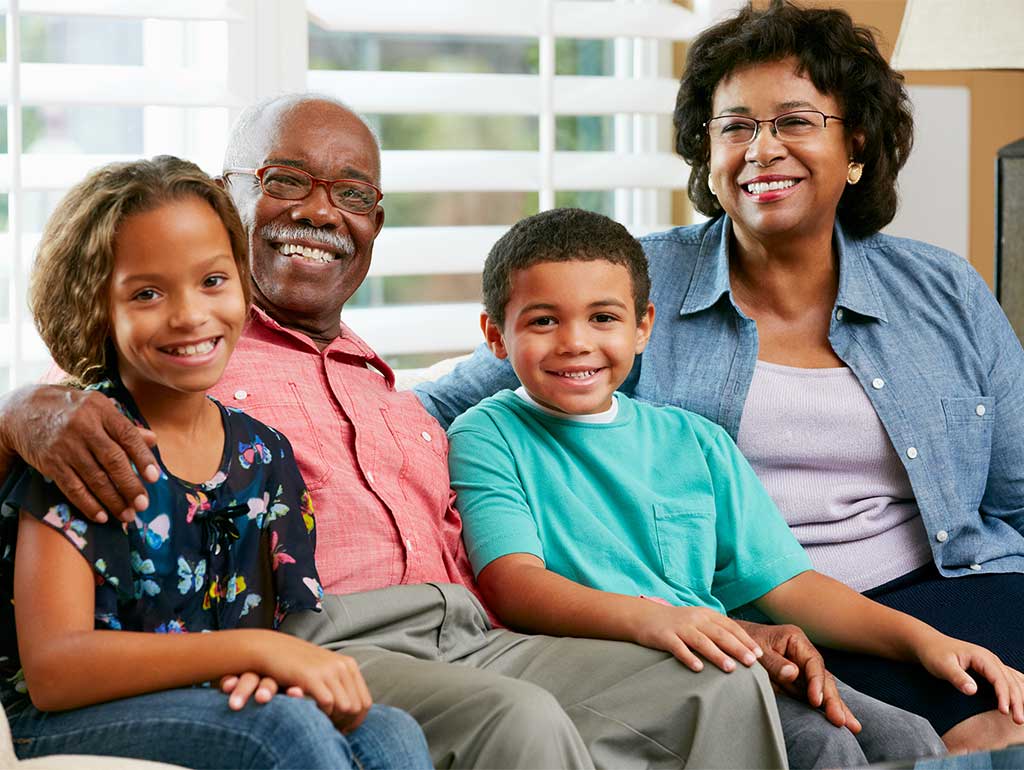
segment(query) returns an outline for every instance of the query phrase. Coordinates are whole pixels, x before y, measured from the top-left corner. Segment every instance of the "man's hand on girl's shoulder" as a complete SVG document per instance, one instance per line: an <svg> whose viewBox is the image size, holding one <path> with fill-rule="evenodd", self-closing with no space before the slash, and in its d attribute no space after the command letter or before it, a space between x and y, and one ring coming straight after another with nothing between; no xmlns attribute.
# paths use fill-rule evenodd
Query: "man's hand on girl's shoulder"
<svg viewBox="0 0 1024 770"><path fill-rule="evenodd" d="M160 476L155 459L149 447L155 445L155 434L136 426L119 412L111 400L99 393L52 385L30 385L15 390L0 402L0 470L9 471L12 455L17 455L42 474L56 483L71 504L89 518L99 522L106 521L110 512L123 522L132 520L136 512L149 506L146 491L134 468L140 468L147 480L154 481Z"/></svg>

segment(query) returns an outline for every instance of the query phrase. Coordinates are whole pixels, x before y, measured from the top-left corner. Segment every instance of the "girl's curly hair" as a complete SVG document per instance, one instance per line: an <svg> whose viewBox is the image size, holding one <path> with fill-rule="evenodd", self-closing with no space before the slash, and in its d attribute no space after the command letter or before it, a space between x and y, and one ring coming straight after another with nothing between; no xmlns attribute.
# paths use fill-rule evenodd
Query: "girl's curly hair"
<svg viewBox="0 0 1024 770"><path fill-rule="evenodd" d="M819 91L836 98L842 108L846 133L861 132L864 138L863 146L855 149L855 160L864 164L863 178L858 185L847 185L836 210L839 220L850 235L865 236L878 231L892 220L898 205L896 176L906 161L913 143L913 117L902 75L892 70L879 51L870 29L856 25L845 11L837 9L803 9L785 0L774 0L767 10L743 9L739 14L702 32L691 44L677 96L674 118L676 151L692 167L687 192L697 211L715 217L724 211L707 187L710 153L709 138L703 124L712 117L712 101L715 87L738 68L795 57L799 73L806 75Z"/></svg>
<svg viewBox="0 0 1024 770"><path fill-rule="evenodd" d="M56 364L76 382L88 386L107 377L116 363L110 333L109 287L114 265L114 247L118 228L127 217L157 208L166 203L192 197L208 202L227 230L246 302L250 301L250 289L247 236L228 194L195 164L170 156L159 156L149 160L113 163L94 171L66 194L45 226L32 272L29 289L29 304L38 330Z"/></svg>

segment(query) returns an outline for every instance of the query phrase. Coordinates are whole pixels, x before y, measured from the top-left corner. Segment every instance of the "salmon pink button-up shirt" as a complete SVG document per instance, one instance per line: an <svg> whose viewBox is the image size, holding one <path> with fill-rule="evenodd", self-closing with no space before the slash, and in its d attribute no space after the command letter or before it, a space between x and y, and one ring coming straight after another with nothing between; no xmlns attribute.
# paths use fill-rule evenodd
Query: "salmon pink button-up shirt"
<svg viewBox="0 0 1024 770"><path fill-rule="evenodd" d="M461 519L454 507L449 482L446 433L411 392L395 392L393 370L342 323L342 333L321 352L307 336L283 327L255 308L223 376L211 394L227 406L236 407L281 431L290 439L301 472L312 495L317 521L316 564L326 592L348 593L407 583L444 582L463 584L476 591L461 535Z"/></svg>

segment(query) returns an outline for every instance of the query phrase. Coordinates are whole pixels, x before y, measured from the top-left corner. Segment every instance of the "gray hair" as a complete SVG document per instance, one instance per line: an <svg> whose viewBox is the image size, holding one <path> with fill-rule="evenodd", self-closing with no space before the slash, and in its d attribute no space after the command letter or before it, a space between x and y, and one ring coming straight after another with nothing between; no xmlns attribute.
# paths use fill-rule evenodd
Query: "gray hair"
<svg viewBox="0 0 1024 770"><path fill-rule="evenodd" d="M382 147L379 135L364 117L356 112L343 101L329 94L310 92L296 92L283 94L267 98L243 110L231 130L224 158L224 168L252 166L256 161L253 156L257 145L267 127L262 126L262 122L268 113L276 113L272 127L276 128L282 118L295 106L312 101L323 101L341 108L351 113L365 125L373 137L379 154Z"/></svg>

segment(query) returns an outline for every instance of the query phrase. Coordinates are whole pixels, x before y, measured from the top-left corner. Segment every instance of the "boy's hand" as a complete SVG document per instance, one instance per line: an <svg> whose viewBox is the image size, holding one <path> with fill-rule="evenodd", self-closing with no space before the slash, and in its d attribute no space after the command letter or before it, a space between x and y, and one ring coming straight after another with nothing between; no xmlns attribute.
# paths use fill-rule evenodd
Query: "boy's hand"
<svg viewBox="0 0 1024 770"><path fill-rule="evenodd" d="M1010 717L1016 725L1024 725L1024 675L1002 663L998 656L983 647L946 636L936 632L915 648L920 663L934 676L945 679L966 695L974 695L978 690L977 684L967 671L971 669L985 677L992 685L996 695L998 711Z"/></svg>
<svg viewBox="0 0 1024 770"><path fill-rule="evenodd" d="M228 675L221 678L220 683L220 690L229 696L229 707L233 710L241 710L251 697L255 702L263 704L268 702L279 692L279 686L276 680L270 677L261 676L254 672L246 672L240 675ZM304 697L302 689L297 686L291 686L285 692L287 696L299 698Z"/></svg>
<svg viewBox="0 0 1024 770"><path fill-rule="evenodd" d="M829 721L838 727L846 727L856 735L862 730L861 725L840 696L833 678L826 668L822 656L800 627L791 624L769 625L739 620L737 622L765 652L760 661L777 689L798 700L805 700L816 708L821 708Z"/></svg>
<svg viewBox="0 0 1024 770"><path fill-rule="evenodd" d="M46 477L53 479L72 505L90 519L103 523L112 514L123 521L133 520L136 510L144 510L149 503L145 488L133 469L133 463L150 482L159 478L159 471L149 447L155 444L155 434L139 429L119 412L110 399L98 393L48 385L25 386L9 394L0 407L0 442L3 454L16 453Z"/></svg>
<svg viewBox="0 0 1024 770"><path fill-rule="evenodd" d="M747 666L752 666L763 653L760 647L735 621L720 613L706 607L679 607L650 603L637 630L636 641L643 645L669 652L694 671L701 671L704 663L694 653L698 653L724 671L729 672L735 669L737 659Z"/></svg>

